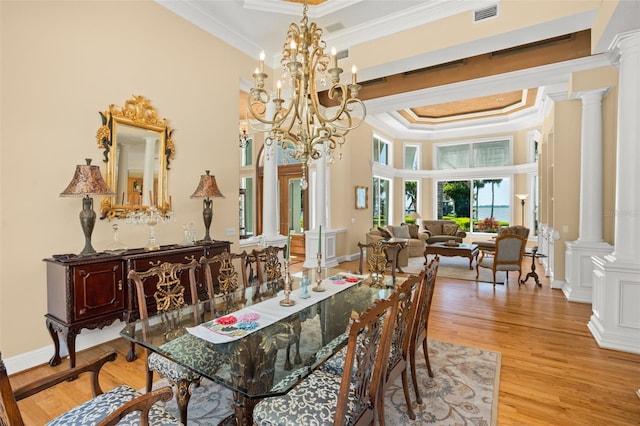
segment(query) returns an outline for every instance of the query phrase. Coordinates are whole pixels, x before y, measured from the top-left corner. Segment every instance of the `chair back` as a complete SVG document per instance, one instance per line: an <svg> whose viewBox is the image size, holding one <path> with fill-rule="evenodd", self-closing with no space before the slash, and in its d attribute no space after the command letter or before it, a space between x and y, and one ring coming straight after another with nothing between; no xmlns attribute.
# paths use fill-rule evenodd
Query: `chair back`
<svg viewBox="0 0 640 426"><path fill-rule="evenodd" d="M498 231L497 236L499 236L507 234L514 234L519 235L526 239L528 238L530 230L526 227L521 225L515 225L511 226L501 227Z"/></svg>
<svg viewBox="0 0 640 426"><path fill-rule="evenodd" d="M7 372L6 367L0 353L0 424L10 426L23 426L24 422L17 403Z"/></svg>
<svg viewBox="0 0 640 426"><path fill-rule="evenodd" d="M418 275L412 275L394 289L399 295L399 304L396 315L394 326L394 331L391 340L391 346L386 378L388 380L393 371L394 367L406 361L413 323L417 318L418 299L420 287L424 274L424 270Z"/></svg>
<svg viewBox="0 0 640 426"><path fill-rule="evenodd" d="M358 242L358 246L360 250L359 273L363 274L365 255L364 256L366 250L366 260L370 275L373 284L384 284L384 280L383 278L389 261L393 262L396 259L397 253L401 248L401 246L397 244L389 244L385 243L381 240L377 240L370 243L364 244ZM393 264L394 270L395 268L395 264Z"/></svg>
<svg viewBox="0 0 640 426"><path fill-rule="evenodd" d="M246 262L247 255L245 251L241 253L231 253L226 250L210 258L202 256L200 262L205 278L205 282L209 299L218 298L224 302L224 308L222 313L225 314L238 309L235 293L246 288L248 279L247 277ZM217 270L217 283L214 283L214 277Z"/></svg>
<svg viewBox="0 0 640 426"><path fill-rule="evenodd" d="M418 306L416 307L415 318L412 322L412 330L410 340L410 347L411 355L415 357L416 348L427 338L428 324L428 319L432 302L439 263L440 258L437 256L425 267L425 271L421 275L422 280L419 287L416 296Z"/></svg>
<svg viewBox="0 0 640 426"><path fill-rule="evenodd" d="M177 309L187 304L185 300L185 289L182 283L182 274L187 270L189 275L190 291L191 300L188 303L195 304L198 302L198 294L196 278L196 271L198 267L198 262L193 258L188 264L164 262L145 271L141 272L131 270L127 277L134 282L135 286L139 310L140 318L144 319L148 318L148 312L146 300L148 295L144 288L149 286L144 284L155 282L152 295L155 300L156 308L158 313L167 312Z"/></svg>
<svg viewBox="0 0 640 426"><path fill-rule="evenodd" d="M281 247L271 246L258 250L253 250L252 254L255 257L258 280L260 284L267 284L270 290L276 292L284 287L284 280L282 268L282 259L284 259L286 254L287 246L285 245Z"/></svg>
<svg viewBox="0 0 640 426"><path fill-rule="evenodd" d="M398 308L399 292L393 292L390 298L375 301L367 310L360 315L354 313L348 324L346 331L348 338L344 368L339 392L337 408L334 418L334 424L342 424L345 418L349 417L353 420L352 424L373 424L377 395L385 374L396 312ZM353 405L350 405L350 395L354 396Z"/></svg>
<svg viewBox="0 0 640 426"><path fill-rule="evenodd" d="M525 237L515 234L504 234L496 238L495 249L494 264L495 270L500 270L501 265L513 265L519 267L522 262L526 241Z"/></svg>

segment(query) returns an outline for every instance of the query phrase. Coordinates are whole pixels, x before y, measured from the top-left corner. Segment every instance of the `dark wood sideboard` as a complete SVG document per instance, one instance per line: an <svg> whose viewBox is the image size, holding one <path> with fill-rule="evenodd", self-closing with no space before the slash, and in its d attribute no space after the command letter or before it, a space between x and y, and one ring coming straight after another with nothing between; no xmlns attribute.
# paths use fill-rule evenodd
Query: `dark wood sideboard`
<svg viewBox="0 0 640 426"><path fill-rule="evenodd" d="M55 255L51 258L44 259L47 267L47 304L46 325L54 344L54 354L49 363L52 367L61 363L58 333L62 334L68 347L70 367L74 367L76 355L75 346L76 336L84 329L100 329L111 324L117 320L128 322L138 319L138 308L134 286L127 278L130 270L144 271L162 262L185 263L193 258L199 260L203 255L208 257L230 250L230 241L214 241L188 246L175 245L163 246L158 250L131 249L117 255L105 253L82 257L74 255ZM153 296L156 287L152 286L147 291L147 305L150 314L155 313L155 302ZM197 270L199 298L207 297L202 270ZM189 276L186 272L181 278L186 289L185 300L190 300ZM137 357L133 343L126 359L132 361ZM214 284L217 279L217 271L213 270Z"/></svg>

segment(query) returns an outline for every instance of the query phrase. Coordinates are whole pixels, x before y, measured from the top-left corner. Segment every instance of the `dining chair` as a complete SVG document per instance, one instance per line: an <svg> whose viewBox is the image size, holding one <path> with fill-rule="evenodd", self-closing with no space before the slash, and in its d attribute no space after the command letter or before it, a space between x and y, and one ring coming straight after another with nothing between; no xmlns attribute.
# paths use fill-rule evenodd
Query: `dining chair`
<svg viewBox="0 0 640 426"><path fill-rule="evenodd" d="M493 278L493 285L495 288L496 282L496 271L505 271L507 280L509 271L518 271L518 284L522 274L522 264L526 242L526 240L523 236L515 234L504 234L497 237L495 241L495 251L493 256L481 256L476 263L476 282L478 279L480 267L492 270Z"/></svg>
<svg viewBox="0 0 640 426"><path fill-rule="evenodd" d="M421 345L422 347L429 377L434 377L429 358L428 349L428 322L440 258L437 256L426 265L423 273L421 273L421 282L414 297L416 298L416 305L415 318L412 324L408 353L412 380L417 403L422 405L422 399L418 387L416 368L416 358L418 349Z"/></svg>
<svg viewBox="0 0 640 426"><path fill-rule="evenodd" d="M255 258L256 266L256 271L259 283L267 286L270 292L276 292L284 288L284 280L282 263L285 258L287 250L287 246L285 245L280 247L276 246L270 246L257 250L253 250L252 253Z"/></svg>
<svg viewBox="0 0 640 426"><path fill-rule="evenodd" d="M384 426L384 396L388 385L396 380L398 375L402 376L403 389L409 417L414 421L415 417L410 398L408 380L409 358L409 346L413 324L416 319L418 305L417 300L424 272L419 275L411 275L393 290L398 293L399 302L394 322L389 355L385 374L379 388L377 405L379 424ZM338 375L343 374L346 357L346 348L343 348L325 362L319 369Z"/></svg>
<svg viewBox="0 0 640 426"><path fill-rule="evenodd" d="M224 306L220 306L220 314L224 315L242 308L242 300L233 295L239 290L243 291L247 288L248 280L246 265L247 253L244 251L240 253L232 253L225 251L210 258L204 256L200 258L200 263L205 279L205 283L208 296L210 299L214 298L222 300ZM217 283L214 283L215 271L217 271Z"/></svg>
<svg viewBox="0 0 640 426"><path fill-rule="evenodd" d="M76 367L55 373L49 376L19 387L14 390L10 382L5 365L0 352L0 424L10 426L24 426L24 421L18 402L61 383L77 379L81 374L90 373L93 398L70 410L47 423L48 426L71 426L91 424L99 426L124 425L183 425L180 421L173 416L161 405L156 403L160 401L169 401L172 397L171 387L166 386L149 393L141 394L126 385L118 386L104 394L99 383L99 374L105 363L114 361L117 356L117 352L112 352L97 359Z"/></svg>
<svg viewBox="0 0 640 426"><path fill-rule="evenodd" d="M395 272L396 272L397 254L403 248L398 244L389 244L382 241L384 240L377 240L370 243L365 244L358 242L358 246L360 250L359 273L363 275L365 258L364 254L366 251L366 260L372 282L377 286L386 287L384 280L384 274L389 264L391 264L392 281L395 282L396 277Z"/></svg>
<svg viewBox="0 0 640 426"><path fill-rule="evenodd" d="M283 425L318 424L319 419L325 420L323 424L346 425L367 425L374 424L376 420L377 393L386 369L394 323L399 297L397 292L393 292L389 298L377 300L361 314L354 313L346 329L347 345L343 374L339 376L322 370L317 370L310 374L285 395L266 398L256 404L253 413L254 424L259 426L274 425Z"/></svg>
<svg viewBox="0 0 640 426"><path fill-rule="evenodd" d="M384 425L384 396L389 384L394 383L398 376L401 375L403 388L408 415L411 420L415 420L415 414L412 407L410 396L408 380L408 373L410 361L409 350L414 324L417 320L418 309L419 305L418 300L419 289L425 275L424 271L417 275L411 275L395 289L399 298L399 305L396 312L386 373L383 377L383 383L378 392L378 417L381 425Z"/></svg>
<svg viewBox="0 0 640 426"><path fill-rule="evenodd" d="M187 263L176 263L164 262L149 269L141 272L133 270L129 272L128 277L135 285L137 301L139 309L140 319L148 319L147 297L155 299L155 305L158 313L167 313L181 308L187 304L185 300L185 288L182 283L182 275L187 272L189 277L190 297L189 304L198 304L198 295L196 277L196 273L199 263L194 259ZM202 375L157 353L147 349L147 372L146 391L150 392L152 388L154 371L176 386L176 400L182 422L186 424L187 420L187 408L191 395L191 384L199 384ZM205 357L200 357L201 352L197 347L189 346L189 355L204 362L210 362L206 369L215 369L219 360L209 360Z"/></svg>

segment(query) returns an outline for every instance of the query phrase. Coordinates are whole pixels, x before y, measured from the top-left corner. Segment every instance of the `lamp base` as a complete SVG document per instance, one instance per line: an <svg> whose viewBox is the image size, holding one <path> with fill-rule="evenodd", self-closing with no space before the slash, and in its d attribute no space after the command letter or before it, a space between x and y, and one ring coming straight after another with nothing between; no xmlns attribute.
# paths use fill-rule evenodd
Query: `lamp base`
<svg viewBox="0 0 640 426"><path fill-rule="evenodd" d="M212 242L209 231L212 220L213 215L212 208L212 200L206 198L203 203L203 217L205 228L205 235L202 241L205 242Z"/></svg>
<svg viewBox="0 0 640 426"><path fill-rule="evenodd" d="M85 239L85 245L82 251L77 256L89 256L94 255L98 252L92 247L91 240L91 236L95 225L96 215L95 211L93 209L93 199L87 195L82 201L83 208L79 215L81 225Z"/></svg>

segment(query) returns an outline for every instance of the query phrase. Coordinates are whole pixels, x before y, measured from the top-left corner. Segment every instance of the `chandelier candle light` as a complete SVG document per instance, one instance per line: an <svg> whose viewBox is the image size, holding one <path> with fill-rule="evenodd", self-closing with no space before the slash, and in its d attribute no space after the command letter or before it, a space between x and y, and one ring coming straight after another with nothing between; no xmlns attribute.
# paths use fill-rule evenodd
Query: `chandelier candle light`
<svg viewBox="0 0 640 426"><path fill-rule="evenodd" d="M308 188L307 169L311 161L326 155L332 163L335 148L344 144L346 134L360 125L366 117L366 109L364 103L357 97L361 86L357 84L357 75L355 66L353 67L351 84L340 83L340 74L344 71L337 65L337 55L334 47L331 51L331 55L325 53L326 43L321 39L323 30L313 22L309 24L307 16L308 7L305 0L303 6L303 17L299 24L291 23L286 36L281 61L283 72L282 79L285 83L277 82L276 95L273 100L269 91L265 89L265 80L269 77L264 71L265 54L261 51L259 64L254 73L255 87L251 89L247 109L247 119L254 130L267 133L264 144L270 147L276 141L288 157L301 161L302 171L301 188ZM320 104L316 83L320 82L321 90L327 85L327 79L330 79L330 86L326 88L328 100L338 106L328 108ZM281 98L286 86L292 91L287 100ZM272 101L275 107L275 112L268 111L267 106Z"/></svg>
<svg viewBox="0 0 640 426"><path fill-rule="evenodd" d="M210 175L210 171L206 169L206 175L202 175L198 186L190 198L206 198L203 201L203 217L205 228L205 236L202 242L212 242L209 231L213 216L212 205L212 201L209 197L225 198L219 189L216 181L215 176Z"/></svg>
<svg viewBox="0 0 640 426"><path fill-rule="evenodd" d="M105 182L102 177L99 167L91 164L92 159L86 159L86 165L77 165L74 175L70 183L60 195L61 197L72 196L79 196L83 197L82 204L83 208L79 215L81 224L85 239L85 246L78 256L84 256L96 254L96 250L92 246L91 241L91 237L95 224L96 214L93 208L93 200L92 195L116 196L116 195Z"/></svg>

